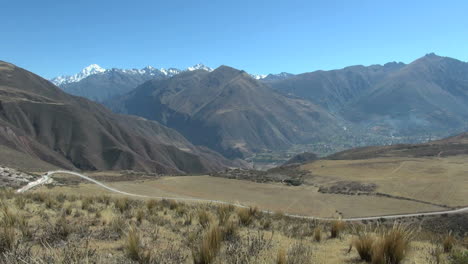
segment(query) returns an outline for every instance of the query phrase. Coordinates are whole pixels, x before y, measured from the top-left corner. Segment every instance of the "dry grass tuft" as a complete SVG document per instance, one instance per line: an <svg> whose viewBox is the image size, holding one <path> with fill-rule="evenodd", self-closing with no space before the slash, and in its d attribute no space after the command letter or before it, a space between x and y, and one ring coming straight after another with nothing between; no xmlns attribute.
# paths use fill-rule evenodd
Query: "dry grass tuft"
<svg viewBox="0 0 468 264"><path fill-rule="evenodd" d="M206 210L201 209L199 210L198 211L198 217L199 223L203 228L207 228L210 225L211 221L209 214Z"/></svg>
<svg viewBox="0 0 468 264"><path fill-rule="evenodd" d="M331 227L330 234L331 238L336 238L340 237L340 235L345 228L346 227L346 223L340 220L336 220L331 223Z"/></svg>
<svg viewBox="0 0 468 264"><path fill-rule="evenodd" d="M145 250L142 243L140 234L138 230L134 227L130 227L127 236L124 246L126 256L132 260L136 261L139 263L151 263L152 259L152 255L150 250Z"/></svg>
<svg viewBox="0 0 468 264"><path fill-rule="evenodd" d="M146 203L146 206L148 210L148 211L152 211L158 207L159 203L157 200L153 199L150 199L152 200L148 200Z"/></svg>
<svg viewBox="0 0 468 264"><path fill-rule="evenodd" d="M258 213L258 209L255 207L252 207L248 208L241 208L237 210L237 214L239 219L240 224L244 226L248 226L249 225L253 222L254 218Z"/></svg>
<svg viewBox="0 0 468 264"><path fill-rule="evenodd" d="M217 211L219 222L220 225L224 225L228 220L231 215L231 214L234 209L235 208L231 205L222 205L217 207Z"/></svg>
<svg viewBox="0 0 468 264"><path fill-rule="evenodd" d="M373 235L367 232L365 232L363 233L358 234L358 237L353 240L352 244L356 249L361 259L369 263L372 259L372 255L375 239Z"/></svg>
<svg viewBox="0 0 468 264"><path fill-rule="evenodd" d="M313 237L314 241L319 242L321 241L322 235L321 236L322 232L322 228L320 226L316 226L313 231Z"/></svg>
<svg viewBox="0 0 468 264"><path fill-rule="evenodd" d="M205 235L201 243L197 249L192 251L193 260L194 264L208 264L213 262L221 246L223 235L222 229L218 226L213 226Z"/></svg>
<svg viewBox="0 0 468 264"><path fill-rule="evenodd" d="M127 211L130 207L130 203L128 198L124 197L126 198L120 198L116 200L115 200L114 204L116 209L121 213L123 213Z"/></svg>
<svg viewBox="0 0 468 264"><path fill-rule="evenodd" d="M448 233L448 234L443 237L442 244L443 249L445 253L447 253L451 252L453 248L456 241L455 237L453 236L451 232Z"/></svg>
<svg viewBox="0 0 468 264"><path fill-rule="evenodd" d="M16 245L16 235L14 227L10 226L3 226L0 230L0 255L5 252L13 250Z"/></svg>
<svg viewBox="0 0 468 264"><path fill-rule="evenodd" d="M286 264L287 262L286 255L286 251L282 248L281 247L278 251L276 260L276 264Z"/></svg>
<svg viewBox="0 0 468 264"><path fill-rule="evenodd" d="M412 231L406 227L400 224L396 223L393 227L383 232L382 233L374 244L372 252L372 264L398 264L402 262L410 248L410 242L412 238Z"/></svg>

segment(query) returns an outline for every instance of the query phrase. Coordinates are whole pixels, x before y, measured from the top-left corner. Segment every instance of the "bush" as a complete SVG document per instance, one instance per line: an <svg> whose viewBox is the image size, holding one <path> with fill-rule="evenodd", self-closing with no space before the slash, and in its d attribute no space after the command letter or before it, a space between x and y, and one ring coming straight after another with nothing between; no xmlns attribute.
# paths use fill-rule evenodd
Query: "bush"
<svg viewBox="0 0 468 264"><path fill-rule="evenodd" d="M366 232L365 233L359 234L357 238L355 238L352 244L356 249L362 261L363 260L369 262L372 260L372 253L374 245L375 239L372 235Z"/></svg>
<svg viewBox="0 0 468 264"><path fill-rule="evenodd" d="M224 225L228 220L231 214L231 213L234 209L235 208L231 205L221 205L217 207L217 212L219 220L219 224L222 225Z"/></svg>
<svg viewBox="0 0 468 264"><path fill-rule="evenodd" d="M281 247L278 251L276 262L276 264L286 264L287 262L286 257L286 253L284 249L282 248Z"/></svg>
<svg viewBox="0 0 468 264"><path fill-rule="evenodd" d="M207 211L200 209L198 212L198 219L200 224L203 228L207 228L210 224L210 217Z"/></svg>
<svg viewBox="0 0 468 264"><path fill-rule="evenodd" d="M149 212L150 211L151 211L155 209L155 207L156 209L159 203L157 200L153 199L150 199L152 200L148 200L146 203L146 206Z"/></svg>
<svg viewBox="0 0 468 264"><path fill-rule="evenodd" d="M453 236L450 231L443 239L442 241L442 245L445 253L447 253L451 252L456 241L454 236Z"/></svg>
<svg viewBox="0 0 468 264"><path fill-rule="evenodd" d="M387 230L382 233L376 242L373 247L372 254L372 264L399 264L405 257L409 249L410 242L412 237L412 231L400 224L395 224L392 228Z"/></svg>
<svg viewBox="0 0 468 264"><path fill-rule="evenodd" d="M11 211L8 207L4 206L2 209L2 214L3 216L2 221L2 225L9 227L13 227L17 224L18 220L18 218L16 214Z"/></svg>
<svg viewBox="0 0 468 264"><path fill-rule="evenodd" d="M218 226L214 226L206 233L197 249L193 250L192 251L193 260L194 264L208 264L213 262L221 246L223 236L221 228Z"/></svg>
<svg viewBox="0 0 468 264"><path fill-rule="evenodd" d="M0 254L6 252L13 250L16 245L16 235L14 227L8 226L3 226L0 230Z"/></svg>
<svg viewBox="0 0 468 264"><path fill-rule="evenodd" d="M126 198L120 198L116 200L115 200L114 204L116 209L121 213L123 213L127 211L130 207L130 203L128 199L128 198L124 197Z"/></svg>
<svg viewBox="0 0 468 264"><path fill-rule="evenodd" d="M320 226L316 226L314 229L313 233L313 237L316 242L320 242L321 241L321 237L322 229Z"/></svg>
<svg viewBox="0 0 468 264"><path fill-rule="evenodd" d="M249 207L251 208L241 208L237 210L237 214L239 219L240 224L244 225L242 226L247 226L251 224L254 218L258 211L256 208L255 208Z"/></svg>
<svg viewBox="0 0 468 264"><path fill-rule="evenodd" d="M345 222L344 222L340 220L336 220L331 223L331 238L338 238L343 230L344 230L345 226L346 226Z"/></svg>

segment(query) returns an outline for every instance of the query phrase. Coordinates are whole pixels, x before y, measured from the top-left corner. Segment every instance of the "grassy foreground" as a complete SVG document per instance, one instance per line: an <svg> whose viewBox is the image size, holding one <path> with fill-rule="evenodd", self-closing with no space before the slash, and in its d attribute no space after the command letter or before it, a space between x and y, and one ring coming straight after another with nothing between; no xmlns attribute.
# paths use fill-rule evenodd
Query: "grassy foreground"
<svg viewBox="0 0 468 264"><path fill-rule="evenodd" d="M289 218L280 212L271 215L262 213L254 208L241 209L230 206L221 206L206 204L187 204L164 200L133 200L123 197L112 197L104 195L84 196L38 192L17 195L10 190L1 190L0 195L0 263L222 263L363 263L386 264L409 263L468 263L467 238L449 233L438 235L422 232L416 227L399 223L373 224L348 224L338 220L329 223Z"/></svg>

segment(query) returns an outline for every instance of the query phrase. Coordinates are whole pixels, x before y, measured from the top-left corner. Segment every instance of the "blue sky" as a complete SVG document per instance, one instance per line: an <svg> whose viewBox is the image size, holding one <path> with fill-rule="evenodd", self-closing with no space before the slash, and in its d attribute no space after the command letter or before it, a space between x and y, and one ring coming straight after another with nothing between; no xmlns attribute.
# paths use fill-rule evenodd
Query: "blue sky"
<svg viewBox="0 0 468 264"><path fill-rule="evenodd" d="M368 65L396 61L409 62L430 52L468 61L468 1L399 1L344 1L333 0L321 1L252 1L237 0L189 1L172 0L158 1L31 1L16 0L1 2L2 24L0 31L0 59L14 63L47 78L65 74L73 74L90 64L96 63L103 67L140 68L145 66L185 68L199 62L214 67L224 64L253 73L275 73L283 71L298 73L324 69L332 69L359 64Z"/></svg>

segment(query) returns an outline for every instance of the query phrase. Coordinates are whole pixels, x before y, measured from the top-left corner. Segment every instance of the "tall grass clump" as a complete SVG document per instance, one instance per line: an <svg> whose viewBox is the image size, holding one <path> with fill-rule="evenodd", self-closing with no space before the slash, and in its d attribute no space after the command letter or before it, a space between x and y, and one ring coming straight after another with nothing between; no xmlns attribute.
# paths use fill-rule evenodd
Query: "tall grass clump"
<svg viewBox="0 0 468 264"><path fill-rule="evenodd" d="M140 234L136 228L134 227L130 227L125 241L124 247L127 257L139 263L150 263L151 261L151 255L150 251L145 251L143 247Z"/></svg>
<svg viewBox="0 0 468 264"><path fill-rule="evenodd" d="M345 229L346 225L344 221L340 220L336 220L331 223L331 225L330 234L331 238L338 238L344 229Z"/></svg>
<svg viewBox="0 0 468 264"><path fill-rule="evenodd" d="M114 205L117 210L121 213L125 213L130 207L130 202L128 198L126 197L122 198L119 198L114 201Z"/></svg>
<svg viewBox="0 0 468 264"><path fill-rule="evenodd" d="M353 240L352 244L356 249L361 259L369 263L372 259L372 255L375 239L375 237L371 234L367 232L365 232L358 234L358 237Z"/></svg>
<svg viewBox="0 0 468 264"><path fill-rule="evenodd" d="M448 234L443 237L442 241L442 245L445 253L447 253L451 252L453 248L456 241L454 236L453 236L451 232L448 233Z"/></svg>
<svg viewBox="0 0 468 264"><path fill-rule="evenodd" d="M199 223L203 228L207 228L210 224L211 220L210 221L210 217L207 211L202 209L201 208L198 212L198 217Z"/></svg>
<svg viewBox="0 0 468 264"><path fill-rule="evenodd" d="M221 246L223 235L222 229L218 225L210 227L210 229L205 235L199 245L196 249L192 251L193 260L194 264L209 264L213 262Z"/></svg>
<svg viewBox="0 0 468 264"><path fill-rule="evenodd" d="M386 230L381 233L378 238L373 247L372 254L372 264L400 264L407 254L409 250L412 237L413 233L410 229L406 227L401 224L395 223L392 228Z"/></svg>
<svg viewBox="0 0 468 264"><path fill-rule="evenodd" d="M278 251L276 260L276 264L285 264L287 263L286 254L286 250L285 252L284 248L280 248Z"/></svg>
<svg viewBox="0 0 468 264"><path fill-rule="evenodd" d="M217 211L219 222L220 225L224 225L228 220L231 215L231 214L234 209L235 208L231 205L221 205L217 207Z"/></svg>
<svg viewBox="0 0 468 264"><path fill-rule="evenodd" d="M321 241L322 235L321 237L322 232L322 228L320 226L316 226L313 231L313 237L314 241L319 242Z"/></svg>
<svg viewBox="0 0 468 264"><path fill-rule="evenodd" d="M252 207L248 208L241 208L237 210L237 214L241 225L246 226L250 225L254 219L254 218L258 212L258 209L255 207Z"/></svg>
<svg viewBox="0 0 468 264"><path fill-rule="evenodd" d="M13 250L16 245L16 235L15 228L11 226L4 226L0 228L0 255L6 252Z"/></svg>

